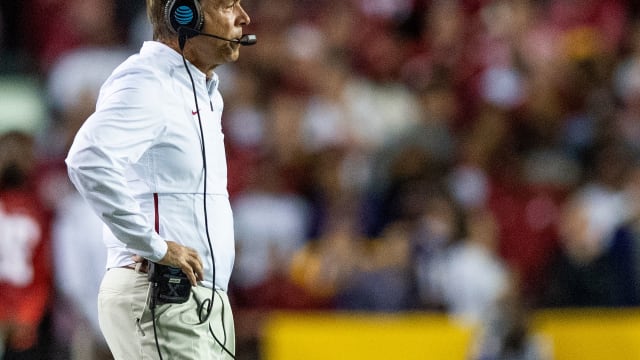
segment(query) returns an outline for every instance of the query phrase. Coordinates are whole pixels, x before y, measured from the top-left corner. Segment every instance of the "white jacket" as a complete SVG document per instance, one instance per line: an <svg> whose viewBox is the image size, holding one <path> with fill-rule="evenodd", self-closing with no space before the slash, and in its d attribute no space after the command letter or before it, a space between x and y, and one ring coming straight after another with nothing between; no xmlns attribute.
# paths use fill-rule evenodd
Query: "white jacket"
<svg viewBox="0 0 640 360"><path fill-rule="evenodd" d="M204 178L200 133L192 86L180 54L162 43L145 42L139 54L133 55L117 68L101 88L95 113L87 119L77 134L66 160L70 177L77 189L106 224L103 239L108 249L107 268L132 264L132 255L138 254L152 261L159 261L167 251L166 239L197 249L203 261L205 278L202 285L212 287L212 262L206 235L203 204ZM227 169L221 125L223 102L218 89L218 78L215 73L209 81L195 66L188 64L194 79L204 134L207 166L207 187L206 202L209 232L215 256L216 273L215 286L226 291L234 260L233 220L227 190Z"/></svg>

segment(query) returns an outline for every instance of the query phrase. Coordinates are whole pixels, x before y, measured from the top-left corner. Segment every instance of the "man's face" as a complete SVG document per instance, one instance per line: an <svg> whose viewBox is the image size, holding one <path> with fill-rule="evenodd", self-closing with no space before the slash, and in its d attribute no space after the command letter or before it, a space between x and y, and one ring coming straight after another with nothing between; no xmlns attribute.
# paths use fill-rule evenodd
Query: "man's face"
<svg viewBox="0 0 640 360"><path fill-rule="evenodd" d="M239 0L203 0L201 4L204 17L204 25L202 31L229 39L237 39L242 36L243 26L248 25L251 20L241 5ZM216 65L234 61L239 57L239 44L202 36L191 39L198 42L198 47L204 57L214 60Z"/></svg>
<svg viewBox="0 0 640 360"><path fill-rule="evenodd" d="M21 186L25 182L32 171L35 163L33 153L33 139L28 135L17 132L11 132L0 137L0 188L9 188Z"/></svg>

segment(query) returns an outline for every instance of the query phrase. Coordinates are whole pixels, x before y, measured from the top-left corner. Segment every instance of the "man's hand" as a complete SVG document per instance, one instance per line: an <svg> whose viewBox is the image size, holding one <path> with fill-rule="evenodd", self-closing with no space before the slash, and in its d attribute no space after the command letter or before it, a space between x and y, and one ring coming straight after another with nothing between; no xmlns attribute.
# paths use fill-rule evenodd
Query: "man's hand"
<svg viewBox="0 0 640 360"><path fill-rule="evenodd" d="M166 241L168 248L165 255L158 263L163 265L167 265L172 267L179 268L186 274L193 286L197 286L197 281L204 279L203 270L203 264L196 250L181 245L175 242L170 241Z"/></svg>

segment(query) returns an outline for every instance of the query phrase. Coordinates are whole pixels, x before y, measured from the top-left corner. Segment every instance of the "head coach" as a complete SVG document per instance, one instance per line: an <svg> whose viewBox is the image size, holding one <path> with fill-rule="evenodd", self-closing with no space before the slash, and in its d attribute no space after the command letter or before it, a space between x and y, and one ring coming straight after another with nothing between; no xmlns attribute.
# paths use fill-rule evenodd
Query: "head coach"
<svg viewBox="0 0 640 360"><path fill-rule="evenodd" d="M235 335L231 310L226 292L234 260L233 220L227 189L227 169L221 124L223 101L218 89L219 79L215 71L217 66L237 60L240 46L255 44L255 35L243 35L243 29L251 20L238 0L147 0L147 11L153 27L153 41L145 42L139 52L117 67L101 88L95 111L85 122L76 135L66 160L70 179L80 193L104 222L103 238L108 250L107 269L100 288L98 303L100 327L115 359L234 359Z"/></svg>

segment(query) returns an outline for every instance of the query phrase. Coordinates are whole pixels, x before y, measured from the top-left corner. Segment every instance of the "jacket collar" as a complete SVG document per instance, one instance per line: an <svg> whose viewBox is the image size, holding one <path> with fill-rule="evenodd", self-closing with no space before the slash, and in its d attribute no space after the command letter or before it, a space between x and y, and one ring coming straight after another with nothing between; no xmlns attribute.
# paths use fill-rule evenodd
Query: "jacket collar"
<svg viewBox="0 0 640 360"><path fill-rule="evenodd" d="M163 58L171 68L180 68L180 71L184 72L188 80L188 76L184 68L184 63L181 54L164 43L156 41L145 41L140 51L141 55L146 57L149 56L155 58ZM206 81L208 91L210 96L217 90L219 81L217 73L213 72L211 78L207 79L206 75L195 66L187 60L187 63L196 84L200 84Z"/></svg>

